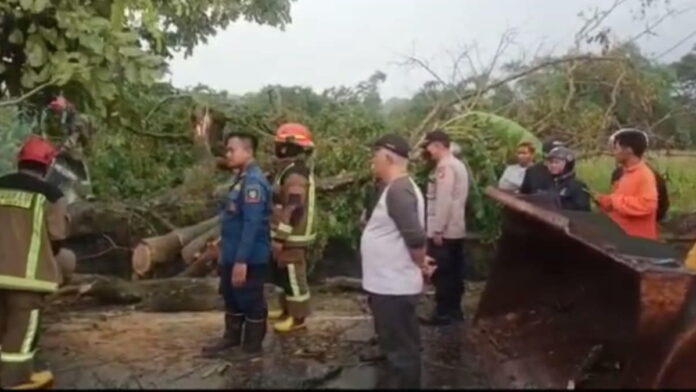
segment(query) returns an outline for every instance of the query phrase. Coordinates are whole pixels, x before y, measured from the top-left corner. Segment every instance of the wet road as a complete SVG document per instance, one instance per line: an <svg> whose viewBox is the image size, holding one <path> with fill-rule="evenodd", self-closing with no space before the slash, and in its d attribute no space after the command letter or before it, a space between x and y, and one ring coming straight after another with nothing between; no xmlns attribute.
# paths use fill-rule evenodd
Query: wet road
<svg viewBox="0 0 696 392"><path fill-rule="evenodd" d="M65 311L49 316L39 356L56 374L56 389L109 388L134 389L152 388L249 389L304 389L325 388L348 389L371 389L375 387L378 364L361 362L361 356L375 349L371 315L367 314L364 296L355 293L331 294L314 295L314 315L308 320L309 330L288 336L277 336L271 331L266 339L263 356L255 359L244 358L234 351L216 360L199 358L200 347L209 339L220 334L221 314L217 312L187 313L146 313L126 309ZM468 322L457 326L437 328L422 328L423 387L442 389L487 387L487 383L468 337ZM428 300L424 298L421 311L427 311Z"/></svg>

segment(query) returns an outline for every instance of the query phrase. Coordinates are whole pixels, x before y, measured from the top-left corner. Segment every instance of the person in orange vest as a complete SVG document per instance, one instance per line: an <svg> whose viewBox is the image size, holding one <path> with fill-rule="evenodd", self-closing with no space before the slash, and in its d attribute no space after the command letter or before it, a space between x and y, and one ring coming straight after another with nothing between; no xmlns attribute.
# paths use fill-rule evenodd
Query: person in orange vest
<svg viewBox="0 0 696 392"><path fill-rule="evenodd" d="M642 158L648 147L648 139L646 134L640 130L629 128L615 133L613 139L613 151L617 164L621 166L623 174L613 185L611 194L597 195L592 195L601 210L613 220L629 235L651 239L658 239L657 220L658 196L655 175Z"/></svg>
<svg viewBox="0 0 696 392"><path fill-rule="evenodd" d="M0 177L0 389L40 389L51 385L53 378L51 371L35 372L34 359L37 347L39 325L44 296L55 291L62 279L60 268L56 261L62 242L66 237L68 224L67 205L64 195L57 187L45 181L44 177L56 154L56 149L46 140L37 136L32 136L25 141L18 155L18 172Z"/></svg>

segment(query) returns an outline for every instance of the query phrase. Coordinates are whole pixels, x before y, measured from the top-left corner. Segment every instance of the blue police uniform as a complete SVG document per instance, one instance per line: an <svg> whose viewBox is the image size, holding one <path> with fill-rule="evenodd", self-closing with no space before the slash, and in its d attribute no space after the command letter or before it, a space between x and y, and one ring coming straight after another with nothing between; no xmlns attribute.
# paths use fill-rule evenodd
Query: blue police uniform
<svg viewBox="0 0 696 392"><path fill-rule="evenodd" d="M227 312L245 316L246 320L265 320L268 313L263 293L266 271L271 252L269 220L271 212L270 203L271 187L257 163L251 162L237 178L227 194L222 207L221 218L220 290L225 302ZM245 284L240 287L232 287L231 279L234 263L247 263L247 275Z"/></svg>

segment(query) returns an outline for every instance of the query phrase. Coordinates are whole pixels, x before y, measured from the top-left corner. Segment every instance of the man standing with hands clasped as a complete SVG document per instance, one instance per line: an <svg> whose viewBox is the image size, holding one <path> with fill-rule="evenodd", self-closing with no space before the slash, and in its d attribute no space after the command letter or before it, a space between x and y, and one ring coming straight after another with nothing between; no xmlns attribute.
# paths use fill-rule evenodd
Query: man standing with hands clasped
<svg viewBox="0 0 696 392"><path fill-rule="evenodd" d="M220 291L225 301L225 326L223 338L203 348L204 357L213 357L239 345L246 354L259 354L266 331L267 310L263 289L270 252L269 218L271 213L269 200L270 186L254 158L257 145L257 141L253 136L242 133L232 133L226 137L226 155L228 167L240 171L224 200L221 222L221 253L219 261L220 283Z"/></svg>
<svg viewBox="0 0 696 392"><path fill-rule="evenodd" d="M453 155L450 149L450 138L444 131L436 130L427 134L422 145L424 157L436 166L429 176L427 192L427 221L428 255L436 260L437 269L432 279L436 290L436 308L434 314L428 319L422 321L428 325L447 325L462 319L461 301L464 291L464 240L466 232L465 211L469 185L468 171L465 165Z"/></svg>
<svg viewBox="0 0 696 392"><path fill-rule="evenodd" d="M377 140L373 146L372 169L375 176L384 185L376 204L371 212L361 239L361 250L363 278L363 288L369 293L369 301L379 346L387 361L387 370L378 381L380 388L414 389L420 387L421 379L420 337L416 311L416 306L423 287L423 276L429 277L431 267L426 263L424 221L425 206L423 196L407 171L409 150L408 142L396 134L388 134Z"/></svg>

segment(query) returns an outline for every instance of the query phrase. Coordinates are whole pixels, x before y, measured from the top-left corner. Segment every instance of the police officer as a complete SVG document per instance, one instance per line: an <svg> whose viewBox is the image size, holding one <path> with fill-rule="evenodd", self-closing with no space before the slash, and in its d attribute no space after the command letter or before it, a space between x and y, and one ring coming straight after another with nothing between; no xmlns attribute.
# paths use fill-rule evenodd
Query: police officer
<svg viewBox="0 0 696 392"><path fill-rule="evenodd" d="M263 340L266 334L267 311L263 289L270 252L269 224L271 187L254 158L258 142L253 136L242 133L231 133L225 138L227 166L239 172L224 200L221 222L221 252L219 260L220 290L225 302L225 330L222 338L210 345L203 348L203 356L213 356L231 348L241 346L245 353L256 354L261 351Z"/></svg>
<svg viewBox="0 0 696 392"><path fill-rule="evenodd" d="M61 242L66 238L68 220L65 197L59 189L43 180L49 166L55 157L56 150L46 139L32 135L23 145L18 156L18 172L0 177L0 389L36 389L48 387L54 378L50 371L34 372L34 358L37 348L38 332L43 299L46 294L54 292L61 281L61 273L55 257L61 247Z"/></svg>
<svg viewBox="0 0 696 392"><path fill-rule="evenodd" d="M274 326L275 332L284 333L305 327L305 320L310 311L309 304L310 295L306 271L307 249L314 241L313 223L315 216L315 186L313 172L309 159L314 148L311 133L304 125L289 123L279 127L275 135L275 172L273 201L272 240L274 283L279 296L276 307L270 311L268 316L281 319Z"/></svg>
<svg viewBox="0 0 696 392"><path fill-rule="evenodd" d="M436 261L437 268L432 279L436 290L436 310L430 319L423 321L426 325L445 325L463 319L461 301L464 291L464 259L463 248L466 231L465 212L469 186L469 178L466 166L454 156L450 148L450 138L444 131L436 130L427 134L422 146L424 154L435 166L429 177L426 208L427 214L428 255Z"/></svg>

